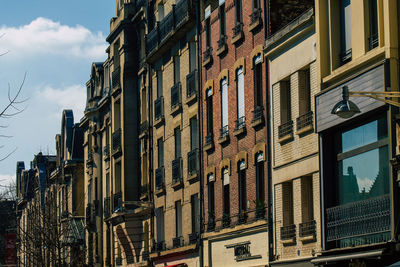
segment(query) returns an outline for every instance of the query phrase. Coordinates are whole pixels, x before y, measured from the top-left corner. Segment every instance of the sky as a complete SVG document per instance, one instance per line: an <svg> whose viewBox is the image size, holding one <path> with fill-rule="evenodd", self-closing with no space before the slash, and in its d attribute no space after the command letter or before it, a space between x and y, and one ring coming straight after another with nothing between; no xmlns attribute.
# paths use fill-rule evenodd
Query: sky
<svg viewBox="0 0 400 267"><path fill-rule="evenodd" d="M20 0L3 2L0 11L0 55L0 110L7 104L9 87L12 96L23 83L20 100L27 100L17 106L22 112L10 118L0 118L0 159L15 150L10 156L0 162L0 185L6 185L15 178L16 161L25 161L25 167L29 168L30 161L39 152L55 154L55 135L60 133L62 110L67 109L72 109L74 113L74 119L76 123L82 118L86 100L86 89L85 85L90 76L91 62L105 61L107 44L105 40L109 32L109 21L115 14L115 0L73 0L65 1L43 0Z"/></svg>

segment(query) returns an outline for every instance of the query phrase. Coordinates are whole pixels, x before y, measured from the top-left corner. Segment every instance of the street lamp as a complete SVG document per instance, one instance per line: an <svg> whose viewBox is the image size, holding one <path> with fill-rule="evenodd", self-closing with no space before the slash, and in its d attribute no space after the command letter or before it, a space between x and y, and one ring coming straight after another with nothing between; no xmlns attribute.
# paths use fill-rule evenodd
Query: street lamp
<svg viewBox="0 0 400 267"><path fill-rule="evenodd" d="M347 86L343 86L342 91L342 95L343 99L334 106L331 112L331 114L337 115L342 118L346 119L351 117L358 113L361 113L359 109L355 103L349 100L349 96L364 97L369 97L386 103L400 108L400 103L385 98L400 98L400 92L392 92L388 91L384 92L360 91L354 91L350 92Z"/></svg>

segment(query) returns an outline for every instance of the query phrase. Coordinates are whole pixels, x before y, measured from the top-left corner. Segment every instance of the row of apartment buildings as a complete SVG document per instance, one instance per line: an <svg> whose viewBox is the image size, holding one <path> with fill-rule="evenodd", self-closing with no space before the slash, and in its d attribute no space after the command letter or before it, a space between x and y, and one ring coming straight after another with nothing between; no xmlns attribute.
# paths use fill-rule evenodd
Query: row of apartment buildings
<svg viewBox="0 0 400 267"><path fill-rule="evenodd" d="M18 259L20 266L58 266L65 264L80 266L317 266L386 266L400 259L398 171L400 167L398 108L384 93L398 90L399 2L394 0L328 0L324 1L244 0L116 0L116 17L111 19L106 62L92 63L90 79L87 83L87 101L84 117L76 124L70 110L63 111L61 133L56 136L57 156L37 154L31 167L25 171L23 162L17 162L17 178L19 238ZM339 101L347 108L357 106L354 116L338 116L334 108ZM349 91L354 97L347 103Z"/></svg>

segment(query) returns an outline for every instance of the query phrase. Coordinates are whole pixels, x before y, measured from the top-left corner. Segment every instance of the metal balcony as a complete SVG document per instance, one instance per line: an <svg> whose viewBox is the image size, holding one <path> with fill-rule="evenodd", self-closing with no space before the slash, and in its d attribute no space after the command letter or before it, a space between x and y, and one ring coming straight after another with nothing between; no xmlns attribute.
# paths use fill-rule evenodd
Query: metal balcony
<svg viewBox="0 0 400 267"><path fill-rule="evenodd" d="M181 84L182 83L178 82L171 88L171 109L174 109L180 105L181 105Z"/></svg>
<svg viewBox="0 0 400 267"><path fill-rule="evenodd" d="M194 149L188 153L188 176L190 176L197 175L199 171L199 151L198 149Z"/></svg>
<svg viewBox="0 0 400 267"><path fill-rule="evenodd" d="M336 246L343 247L384 242L391 238L390 232L391 228L391 210L390 195L383 195L383 196L351 203L326 209L326 225L327 235L326 237L328 242L336 242Z"/></svg>
<svg viewBox="0 0 400 267"><path fill-rule="evenodd" d="M183 179L182 172L182 159L181 157L172 161L172 184L181 183Z"/></svg>
<svg viewBox="0 0 400 267"><path fill-rule="evenodd" d="M112 73L112 87L113 89L117 89L121 87L121 71L119 65L117 68L116 67Z"/></svg>
<svg viewBox="0 0 400 267"><path fill-rule="evenodd" d="M291 120L287 122L282 124L283 125L278 126L278 137L281 138L289 135L293 135L293 121Z"/></svg>
<svg viewBox="0 0 400 267"><path fill-rule="evenodd" d="M121 151L121 129L117 129L112 135L112 153L115 154L117 152Z"/></svg>
<svg viewBox="0 0 400 267"><path fill-rule="evenodd" d="M221 138L219 139L224 138L229 135L229 128L227 124L225 127L224 125L221 129L220 127L220 137L218 138Z"/></svg>
<svg viewBox="0 0 400 267"><path fill-rule="evenodd" d="M294 239L296 236L296 226L295 224L291 224L291 225L281 227L281 240L287 240Z"/></svg>
<svg viewBox="0 0 400 267"><path fill-rule="evenodd" d="M197 94L198 89L197 88L197 70L194 70L186 76L186 80L187 98L189 98L196 94Z"/></svg>
<svg viewBox="0 0 400 267"><path fill-rule="evenodd" d="M221 35L219 40L217 41L218 49L219 50L224 48L227 44L227 36L225 35Z"/></svg>
<svg viewBox="0 0 400 267"><path fill-rule="evenodd" d="M177 237L173 238L173 248L177 248L183 246L183 237L179 236L181 237Z"/></svg>
<svg viewBox="0 0 400 267"><path fill-rule="evenodd" d="M316 224L315 220L312 220L312 221L301 223L299 225L299 236L302 237L307 236L311 236L316 234Z"/></svg>
<svg viewBox="0 0 400 267"><path fill-rule="evenodd" d="M207 47L206 47L204 52L203 55L203 64L208 64L205 62L210 62L212 56L212 52L213 50L211 46Z"/></svg>
<svg viewBox="0 0 400 267"><path fill-rule="evenodd" d="M225 228L229 227L231 223L231 219L229 214L224 213L222 217L222 227Z"/></svg>
<svg viewBox="0 0 400 267"><path fill-rule="evenodd" d="M197 233L193 233L189 234L189 244L197 244L197 243L199 239L199 234Z"/></svg>
<svg viewBox="0 0 400 267"><path fill-rule="evenodd" d="M165 246L165 241L158 241L160 242L156 242L155 245L155 250L158 251L162 251L166 249Z"/></svg>
<svg viewBox="0 0 400 267"><path fill-rule="evenodd" d="M122 193L121 191L116 193L113 196L113 212L123 211L122 210Z"/></svg>
<svg viewBox="0 0 400 267"><path fill-rule="evenodd" d="M242 34L243 32L243 23L239 22L237 23L236 23L232 30L233 30L233 38Z"/></svg>
<svg viewBox="0 0 400 267"><path fill-rule="evenodd" d="M157 168L155 172L155 176L156 184L155 182L156 190L160 190L164 189L165 185L165 177L164 166Z"/></svg>
<svg viewBox="0 0 400 267"><path fill-rule="evenodd" d="M237 118L239 119L235 121L236 126L235 130L237 130L241 129L245 127L245 116L241 116L243 117Z"/></svg>
<svg viewBox="0 0 400 267"><path fill-rule="evenodd" d="M110 156L110 145L108 144L104 146L103 149L103 156L107 158Z"/></svg>
<svg viewBox="0 0 400 267"><path fill-rule="evenodd" d="M313 123L313 113L314 112L310 111L302 115L296 119L296 127L297 131L298 131L305 128L306 127L311 125L312 127Z"/></svg>
<svg viewBox="0 0 400 267"><path fill-rule="evenodd" d="M258 8L254 10L253 11L250 16L251 20L250 26L251 25L257 23L260 21L262 13L260 8Z"/></svg>
<svg viewBox="0 0 400 267"><path fill-rule="evenodd" d="M214 230L215 228L215 219L214 215L210 216L212 215L209 215L207 226L207 231L209 232Z"/></svg>
<svg viewBox="0 0 400 267"><path fill-rule="evenodd" d="M154 107L155 121L160 120L164 118L164 103L163 96L161 96L155 100Z"/></svg>

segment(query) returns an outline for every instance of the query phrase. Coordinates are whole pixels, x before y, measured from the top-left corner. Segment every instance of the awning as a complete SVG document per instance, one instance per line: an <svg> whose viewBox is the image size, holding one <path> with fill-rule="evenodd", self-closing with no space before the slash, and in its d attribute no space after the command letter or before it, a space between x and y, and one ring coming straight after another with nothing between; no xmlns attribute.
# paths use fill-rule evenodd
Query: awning
<svg viewBox="0 0 400 267"><path fill-rule="evenodd" d="M365 258L375 258L380 257L383 253L383 249L378 249L380 250L367 251L365 252L351 253L339 255L324 256L311 260L311 262L315 265L326 263L342 261L354 259Z"/></svg>

